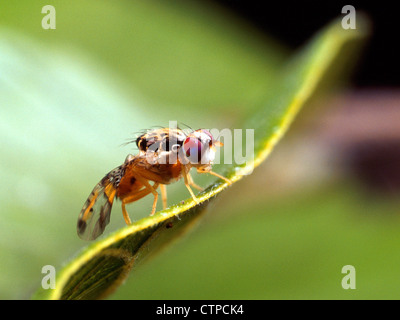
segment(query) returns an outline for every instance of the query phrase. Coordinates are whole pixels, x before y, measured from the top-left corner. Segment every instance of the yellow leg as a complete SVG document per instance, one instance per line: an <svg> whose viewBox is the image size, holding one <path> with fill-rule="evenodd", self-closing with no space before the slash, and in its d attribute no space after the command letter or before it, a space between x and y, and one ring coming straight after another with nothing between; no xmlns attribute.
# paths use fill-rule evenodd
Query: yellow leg
<svg viewBox="0 0 400 320"><path fill-rule="evenodd" d="M126 211L125 204L126 203L122 202L122 211L124 219L126 224L128 225L132 224L131 220L130 219L128 212Z"/></svg>
<svg viewBox="0 0 400 320"><path fill-rule="evenodd" d="M230 179L229 179L219 174L212 171L207 171L207 173L209 173L227 182L229 186L230 185L233 183Z"/></svg>
<svg viewBox="0 0 400 320"><path fill-rule="evenodd" d="M144 189L143 189L137 193L122 200L122 211L124 219L127 225L129 225L132 223L131 221L128 213L125 206L127 204L138 200L151 193L151 190L150 190L146 188Z"/></svg>
<svg viewBox="0 0 400 320"><path fill-rule="evenodd" d="M138 200L153 192L153 191L157 189L158 185L158 183L156 183L152 186L149 184L145 186L145 188L130 196L123 199L122 200L122 208L123 216L125 221L128 225L132 223L131 221L128 213L125 206L127 204ZM155 206L157 202L157 198L155 195L155 201L153 202L153 206L152 210L151 215L153 215L155 211ZM156 194L158 196L157 191Z"/></svg>
<svg viewBox="0 0 400 320"><path fill-rule="evenodd" d="M188 181L189 185L193 186L195 188L200 191L203 191L204 189L196 184L193 180L190 174L190 172L187 173Z"/></svg>
<svg viewBox="0 0 400 320"><path fill-rule="evenodd" d="M150 216L153 216L156 210L156 208L158 197L158 193L156 192L155 196L154 194L154 199L151 214L150 212Z"/></svg>
<svg viewBox="0 0 400 320"><path fill-rule="evenodd" d="M197 204L199 204L199 202L195 195L194 194L191 188L190 187L188 176L188 171L187 173L185 168L184 167L183 173L184 181L185 185L187 188L193 199L196 203Z"/></svg>
<svg viewBox="0 0 400 320"><path fill-rule="evenodd" d="M151 216L155 214L158 197L158 194L156 190L159 184L160 183L155 183L154 186L151 186L149 182L145 179L138 175L137 177L136 175L137 180L139 180L143 185L149 189L150 189L154 196L154 200L151 213L150 214Z"/></svg>
<svg viewBox="0 0 400 320"><path fill-rule="evenodd" d="M164 211L167 207L167 196L166 185L162 184L160 184L161 195L162 197L163 207Z"/></svg>

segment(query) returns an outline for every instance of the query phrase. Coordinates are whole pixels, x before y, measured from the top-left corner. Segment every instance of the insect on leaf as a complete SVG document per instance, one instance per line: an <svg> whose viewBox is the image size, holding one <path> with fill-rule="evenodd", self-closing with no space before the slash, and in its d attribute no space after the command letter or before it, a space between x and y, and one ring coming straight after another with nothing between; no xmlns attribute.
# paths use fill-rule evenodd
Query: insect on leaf
<svg viewBox="0 0 400 320"><path fill-rule="evenodd" d="M56 290L46 291L40 289L33 298L62 299L97 299L106 297L116 289L128 275L132 268L142 261L147 256L156 252L166 244L177 238L186 231L200 218L205 208L218 194L228 188L228 184L222 180L217 180L197 196L200 203L197 205L191 198L166 210L158 212L153 216L144 218L105 237L91 244L72 260L58 273ZM243 128L254 128L255 147L254 160L239 166L235 165L228 165L224 167L224 175L235 183L265 160L289 127L298 112L315 94L319 90L319 86L331 73L332 69L336 69L339 63L347 59L350 47L352 51L365 36L366 32L360 27L356 30L343 30L339 19L316 35L309 44L296 54L276 81L276 86L266 98L262 106L243 123ZM357 19L360 26L362 19Z"/></svg>

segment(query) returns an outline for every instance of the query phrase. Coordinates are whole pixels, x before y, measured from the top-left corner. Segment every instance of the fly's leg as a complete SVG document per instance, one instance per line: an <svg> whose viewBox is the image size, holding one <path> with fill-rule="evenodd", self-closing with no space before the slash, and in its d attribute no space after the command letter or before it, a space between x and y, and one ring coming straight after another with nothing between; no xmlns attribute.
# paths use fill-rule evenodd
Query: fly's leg
<svg viewBox="0 0 400 320"><path fill-rule="evenodd" d="M185 166L183 172L184 182L186 187L191 195L193 199L196 203L197 204L199 204L199 200L197 198L194 194L190 186L189 180L188 176L189 174ZM190 168L189 169L190 171Z"/></svg>
<svg viewBox="0 0 400 320"><path fill-rule="evenodd" d="M124 219L127 225L129 225L132 223L130 219L129 215L126 209L125 205L138 200L153 192L158 187L158 183L155 183L152 187L150 184L146 185L144 189L142 189L136 193L127 197L123 199L122 200L122 210ZM154 210L155 212L154 202L153 204ZM157 197L155 200L155 205L156 203ZM153 210L151 214L154 214ZM149 186L151 187L149 189L148 185Z"/></svg>
<svg viewBox="0 0 400 320"><path fill-rule="evenodd" d="M150 190L151 194L152 192L154 196L154 199L151 213L150 214L151 216L155 214L158 197L158 194L156 190L159 184L160 183L155 183L152 187L150 184L147 179L144 178L138 175L136 177L146 188Z"/></svg>
<svg viewBox="0 0 400 320"><path fill-rule="evenodd" d="M204 189L195 183L192 178L190 174L190 172L188 172L187 175L189 185L190 185L200 191L203 191Z"/></svg>
<svg viewBox="0 0 400 320"><path fill-rule="evenodd" d="M215 172L211 171L200 171L198 170L199 173L208 173L217 177L223 180L229 185L231 185L233 182L229 179Z"/></svg>
<svg viewBox="0 0 400 320"><path fill-rule="evenodd" d="M167 207L167 196L166 185L162 184L160 184L161 195L163 204L163 209L165 210Z"/></svg>

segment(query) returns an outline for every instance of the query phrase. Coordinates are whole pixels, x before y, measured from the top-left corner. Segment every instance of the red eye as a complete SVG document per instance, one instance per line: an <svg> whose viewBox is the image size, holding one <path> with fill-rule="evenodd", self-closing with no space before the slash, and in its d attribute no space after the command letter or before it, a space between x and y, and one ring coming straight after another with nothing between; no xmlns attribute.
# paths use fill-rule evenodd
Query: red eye
<svg viewBox="0 0 400 320"><path fill-rule="evenodd" d="M187 137L183 145L183 149L187 157L192 163L196 163L200 162L201 158L202 145L200 141L195 137Z"/></svg>

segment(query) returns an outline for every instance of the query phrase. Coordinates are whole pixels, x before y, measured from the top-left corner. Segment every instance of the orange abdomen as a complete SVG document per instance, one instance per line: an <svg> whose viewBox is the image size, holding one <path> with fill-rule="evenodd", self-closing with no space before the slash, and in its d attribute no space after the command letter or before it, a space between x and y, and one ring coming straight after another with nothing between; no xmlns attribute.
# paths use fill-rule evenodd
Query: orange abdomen
<svg viewBox="0 0 400 320"><path fill-rule="evenodd" d="M122 199L131 194L135 193L141 189L143 188L143 184L135 178L130 170L127 170L127 172L125 172L125 174L121 179L116 196L121 199Z"/></svg>

